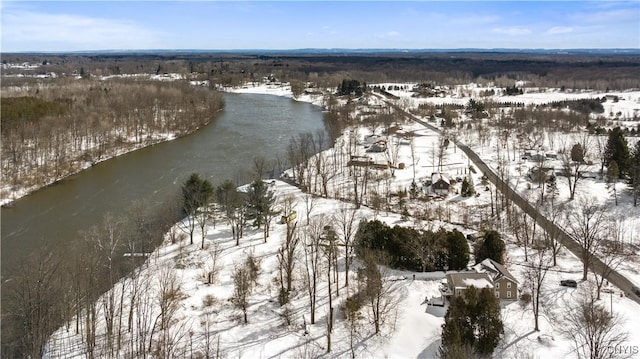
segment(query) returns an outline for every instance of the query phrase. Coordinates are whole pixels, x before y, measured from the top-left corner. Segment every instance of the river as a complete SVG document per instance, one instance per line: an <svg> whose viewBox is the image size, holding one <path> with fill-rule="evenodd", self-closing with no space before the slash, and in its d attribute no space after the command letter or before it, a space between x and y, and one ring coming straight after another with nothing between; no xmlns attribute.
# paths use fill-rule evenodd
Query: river
<svg viewBox="0 0 640 359"><path fill-rule="evenodd" d="M130 206L133 201L144 200L158 204L163 202L178 191L182 183L191 173L196 172L213 183L218 183L225 179L234 179L234 175L253 169L253 158L258 155L268 159L285 158L285 151L291 137L304 132L315 132L319 129L324 129L323 114L319 107L278 96L250 94L225 94L226 105L224 111L207 126L186 137L141 149L98 164L49 187L42 189L14 202L11 208L1 208L1 269L3 281L30 252L39 247L65 245L76 240L78 231L100 222L107 212L116 213Z"/></svg>

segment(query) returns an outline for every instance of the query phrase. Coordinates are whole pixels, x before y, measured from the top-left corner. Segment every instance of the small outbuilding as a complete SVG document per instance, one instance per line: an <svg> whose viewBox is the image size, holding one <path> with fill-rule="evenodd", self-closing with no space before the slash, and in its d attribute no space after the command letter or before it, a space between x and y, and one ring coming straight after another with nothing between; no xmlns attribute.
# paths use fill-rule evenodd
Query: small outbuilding
<svg viewBox="0 0 640 359"><path fill-rule="evenodd" d="M447 195L449 192L451 184L451 180L448 177L441 173L433 173L432 175L431 188L433 192L439 195Z"/></svg>

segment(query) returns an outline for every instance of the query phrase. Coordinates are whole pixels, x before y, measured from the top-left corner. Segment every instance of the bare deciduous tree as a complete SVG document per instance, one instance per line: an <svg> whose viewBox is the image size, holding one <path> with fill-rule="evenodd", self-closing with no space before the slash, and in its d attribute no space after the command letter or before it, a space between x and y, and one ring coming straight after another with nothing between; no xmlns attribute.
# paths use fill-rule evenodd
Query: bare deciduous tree
<svg viewBox="0 0 640 359"><path fill-rule="evenodd" d="M310 216L317 203L316 198L315 196L311 194L306 194L308 195L304 195L304 201L306 216L306 225L309 226L310 224L311 217Z"/></svg>
<svg viewBox="0 0 640 359"><path fill-rule="evenodd" d="M247 324L248 320L247 312L249 303L248 302L249 297L253 292L257 284L257 281L260 269L260 262L251 254L249 254L243 263L235 266L232 276L234 284L234 290L231 299L235 306L242 311L244 323Z"/></svg>
<svg viewBox="0 0 640 359"><path fill-rule="evenodd" d="M371 316L371 321L374 327L375 334L380 333L381 327L389 320L393 320L392 315L397 301L392 296L393 287L391 282L386 279L387 273L386 269L378 265L379 259L371 252L364 254L364 266L358 270L358 277L360 288L359 293L362 299L369 307Z"/></svg>
<svg viewBox="0 0 640 359"><path fill-rule="evenodd" d="M160 331L168 328L175 314L178 309L179 303L182 298L181 283L174 270L168 266L164 266L158 271L157 278L158 291L156 301L159 309L159 313L156 322L159 326Z"/></svg>
<svg viewBox="0 0 640 359"><path fill-rule="evenodd" d="M335 158L331 159L325 152L322 152L316 155L319 157L319 169L318 169L322 187L323 195L325 198L329 198L329 181L335 177L336 173L336 166Z"/></svg>
<svg viewBox="0 0 640 359"><path fill-rule="evenodd" d="M33 358L42 357L45 344L51 332L58 323L60 312L60 303L56 300L60 295L60 285L61 259L51 253L28 258L22 265L18 275L11 281L2 286L8 288L10 299L6 305L5 310L22 323L19 333L10 333L18 336L21 352Z"/></svg>
<svg viewBox="0 0 640 359"><path fill-rule="evenodd" d="M349 271L352 260L353 250L353 238L357 230L356 219L358 219L356 207L350 208L344 203L339 209L334 216L337 227L338 234L340 235L341 241L340 245L344 247L345 271L345 286L347 289L347 294L349 289Z"/></svg>
<svg viewBox="0 0 640 359"><path fill-rule="evenodd" d="M222 251L218 243L214 243L212 246L207 249L209 257L205 263L203 276L205 283L210 284L215 283L218 275L219 270L218 263L219 258Z"/></svg>
<svg viewBox="0 0 640 359"><path fill-rule="evenodd" d="M546 249L542 248L537 251L533 256L532 260L528 264L524 274L525 280L524 286L531 290L531 297L532 309L534 316L534 330L539 332L539 324L538 320L540 315L541 303L544 297L543 294L543 287L546 276L551 265L549 256Z"/></svg>
<svg viewBox="0 0 640 359"><path fill-rule="evenodd" d="M279 276L278 281L280 285L279 301L282 306L289 302L289 295L292 289L293 279L296 260L296 254L298 250L298 245L300 241L300 237L297 230L297 226L298 222L294 220L288 220L286 224L285 240L281 245L276 255L278 263L278 272ZM295 207L295 201L294 197L288 197L284 199L282 212L286 215L292 212Z"/></svg>
<svg viewBox="0 0 640 359"><path fill-rule="evenodd" d="M589 139L587 136L583 136L578 143L574 144L571 150L564 148L561 157L563 165L562 166L562 173L567 179L570 192L570 200L575 199L575 193L579 180L582 178L586 163L585 159L588 153Z"/></svg>
<svg viewBox="0 0 640 359"><path fill-rule="evenodd" d="M589 291L577 297L577 303L567 305L566 313L562 319L562 331L565 337L572 341L574 350L577 355L582 358L597 359L602 359L610 357L611 350L624 344L627 339L627 334L621 330L622 323L622 319L619 314L614 313L610 313L597 302L593 295L591 289L587 290ZM624 358L626 354L622 353L620 357ZM629 357L635 354L629 354Z"/></svg>
<svg viewBox="0 0 640 359"><path fill-rule="evenodd" d="M553 201L548 205L543 208L543 212L552 225L545 227L541 227L543 231L544 246L551 252L553 262L553 266L557 266L557 256L560 252L562 246L559 240L562 231L558 228L557 223L560 216L564 210L562 206L555 205Z"/></svg>
<svg viewBox="0 0 640 359"><path fill-rule="evenodd" d="M591 265L601 243L602 236L606 227L606 208L596 203L594 199L581 199L577 204L576 208L570 211L567 215L567 231L581 246L581 253L580 258L583 263L583 276L582 280L587 280L588 269Z"/></svg>
<svg viewBox="0 0 640 359"><path fill-rule="evenodd" d="M624 232L624 224L610 219L606 225L606 231L608 240L604 241L598 246L596 254L604 266L592 267L591 270L594 275L597 295L596 299L599 300L601 297L601 290L605 282L609 280L610 275L617 270L620 265L629 259L629 255L625 252L625 246L622 240Z"/></svg>
<svg viewBox="0 0 640 359"><path fill-rule="evenodd" d="M323 234L327 221L324 216L318 216L313 219L303 232L304 240L303 246L304 250L305 264L304 272L305 284L308 293L311 316L310 318L311 324L315 324L315 318L317 290L317 286L321 268L320 260L322 255L320 247Z"/></svg>

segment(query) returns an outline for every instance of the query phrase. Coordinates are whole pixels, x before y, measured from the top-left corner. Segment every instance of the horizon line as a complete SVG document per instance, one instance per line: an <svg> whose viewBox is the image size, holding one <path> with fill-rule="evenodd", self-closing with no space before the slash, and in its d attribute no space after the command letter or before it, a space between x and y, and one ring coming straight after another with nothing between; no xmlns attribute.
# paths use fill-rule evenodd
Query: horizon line
<svg viewBox="0 0 640 359"><path fill-rule="evenodd" d="M38 50L4 51L0 50L0 54L80 54L103 53L156 53L167 52L178 53L182 52L195 53L303 53L317 52L324 53L338 52L349 53L382 53L386 52L403 53L419 53L438 52L442 53L451 52L519 52L523 53L532 52L542 52L553 53L562 52L566 53L575 52L621 53L636 53L640 54L640 48L508 48L504 47L490 48L482 48L465 47L461 48L302 48L280 49L262 49L258 48L244 49L173 49L169 48L145 49L110 49L88 50Z"/></svg>

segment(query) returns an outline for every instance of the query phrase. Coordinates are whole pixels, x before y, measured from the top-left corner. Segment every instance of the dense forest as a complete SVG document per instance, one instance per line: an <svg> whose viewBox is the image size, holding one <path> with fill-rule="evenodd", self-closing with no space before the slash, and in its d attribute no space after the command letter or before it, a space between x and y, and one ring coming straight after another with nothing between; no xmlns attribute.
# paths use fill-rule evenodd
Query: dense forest
<svg viewBox="0 0 640 359"><path fill-rule="evenodd" d="M178 73L189 74L195 78L210 79L216 83L231 85L253 80L259 80L264 76L272 75L283 81L298 80L315 82L320 86L334 86L347 77L356 78L367 83L386 82L429 82L448 85L464 83L493 81L500 87L512 86L514 80L528 81L527 86L536 87L553 87L571 89L619 90L640 87L638 77L629 75L637 73L640 68L640 56L636 53L593 53L583 52L569 53L463 52L359 53L347 52L323 53L298 51L294 52L246 52L237 53L207 52L107 53L58 55L54 54L3 54L3 63L19 63L26 62L44 64L37 69L40 73L77 74L81 72L95 76L106 76L136 73ZM17 71L7 68L3 73L10 74ZM10 84L13 79L3 79Z"/></svg>
<svg viewBox="0 0 640 359"><path fill-rule="evenodd" d="M3 89L1 109L2 123L2 174L14 189L40 187L78 171L90 165L123 152L187 134L210 122L224 105L222 96L214 91L177 82L140 82L79 80L71 81L61 80L32 87L10 87Z"/></svg>

